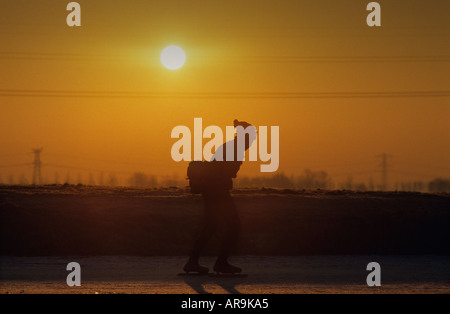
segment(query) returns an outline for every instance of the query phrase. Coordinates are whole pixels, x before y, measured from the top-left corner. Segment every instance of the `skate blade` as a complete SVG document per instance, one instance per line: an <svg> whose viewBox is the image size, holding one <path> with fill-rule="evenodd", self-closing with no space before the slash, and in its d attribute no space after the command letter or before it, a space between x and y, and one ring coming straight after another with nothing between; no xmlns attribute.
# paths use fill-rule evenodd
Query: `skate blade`
<svg viewBox="0 0 450 314"><path fill-rule="evenodd" d="M248 274L244 274L238 273L234 274L226 273L211 273L210 272L209 277L220 278L247 278L248 276Z"/></svg>

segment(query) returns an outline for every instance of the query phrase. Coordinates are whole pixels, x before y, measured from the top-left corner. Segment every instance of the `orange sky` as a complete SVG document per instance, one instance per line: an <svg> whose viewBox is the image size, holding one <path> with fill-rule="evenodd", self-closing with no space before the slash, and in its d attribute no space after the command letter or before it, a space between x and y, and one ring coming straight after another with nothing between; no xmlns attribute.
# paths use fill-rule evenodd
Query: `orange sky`
<svg viewBox="0 0 450 314"><path fill-rule="evenodd" d="M23 174L31 181L31 166L3 167L32 161L31 147L43 147L44 177L51 182L58 172L62 181L69 172L72 177L87 176L88 172L50 166L54 165L116 173L124 177L136 171L184 177L187 164L172 162L170 149L175 140L170 138L171 129L177 125L193 126L193 117L202 117L204 125L230 126L235 118L246 120L256 125L280 125L280 172L299 174L303 169L326 170L338 183L353 174L355 180L380 179L377 155L385 152L392 155L390 181L430 180L436 175L450 177L450 135L449 66L450 52L448 14L450 7L449 1L379 1L382 9L382 28L369 28L366 24L366 1L113 1L79 1L82 9L82 27L70 29L65 22L67 1L10 1L3 3L0 13L0 148L0 183L13 173L16 177ZM272 95L278 93L335 93L353 96L359 92L407 92L409 97L317 98L245 98L246 94ZM180 70L170 71L160 66L159 55L162 49L171 43L182 47L187 55L186 64ZM167 93L170 97L85 97L87 92L112 92ZM240 174L258 175L259 163L246 163ZM445 91L444 97L411 97L411 92L425 92ZM198 98L206 93L232 93L236 98ZM47 97L25 96L23 90L48 91ZM55 97L55 91L77 91L79 97ZM176 92L192 93L195 98L170 98Z"/></svg>

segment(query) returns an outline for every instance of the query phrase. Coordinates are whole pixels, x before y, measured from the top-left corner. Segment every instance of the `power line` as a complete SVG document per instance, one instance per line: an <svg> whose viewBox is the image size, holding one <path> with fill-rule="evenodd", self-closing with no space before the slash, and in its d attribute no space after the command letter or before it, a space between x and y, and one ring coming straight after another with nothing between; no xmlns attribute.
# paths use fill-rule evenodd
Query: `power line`
<svg viewBox="0 0 450 314"><path fill-rule="evenodd" d="M215 92L156 92L124 91L85 91L79 90L75 91L41 90L24 90L0 89L0 97L52 97L75 98L165 98L206 99L248 99L252 98L259 99L283 99L328 98L413 98L450 97L450 91L400 91L378 92Z"/></svg>
<svg viewBox="0 0 450 314"><path fill-rule="evenodd" d="M266 63L368 63L391 62L450 62L450 56L446 55L406 56L314 56L250 56L209 56L210 59L214 59L225 62ZM94 54L86 53L59 53L37 52L19 52L0 52L0 59L35 60L62 60L85 61L116 61L122 59L134 59L137 57L133 55ZM207 56L203 58L209 58Z"/></svg>
<svg viewBox="0 0 450 314"><path fill-rule="evenodd" d="M21 59L44 60L97 60L120 59L126 59L131 56L120 55L104 54L76 53L56 53L34 52L0 52L0 59Z"/></svg>
<svg viewBox="0 0 450 314"><path fill-rule="evenodd" d="M318 57L287 56L247 56L245 57L218 57L222 61L228 62L257 63L386 63L419 62L450 62L450 56L376 56L340 56Z"/></svg>
<svg viewBox="0 0 450 314"><path fill-rule="evenodd" d="M411 176L424 177L432 177L436 178L440 177L446 177L445 175L443 176L441 173L440 175L436 174L429 174L419 173L403 171L393 170L391 172L400 174L405 175Z"/></svg>
<svg viewBox="0 0 450 314"><path fill-rule="evenodd" d="M2 154L1 153L0 158L5 157L17 156L30 155L31 153L29 152L27 153L12 153Z"/></svg>
<svg viewBox="0 0 450 314"><path fill-rule="evenodd" d="M102 172L118 174L130 174L133 172L123 172L112 170L105 170L93 169L89 169L71 166L60 165L56 164L51 164L44 164L44 166L67 169L72 170L84 171L91 172Z"/></svg>
<svg viewBox="0 0 450 314"><path fill-rule="evenodd" d="M148 163L137 163L131 162L117 161L100 159L92 158L79 157L63 155L59 154L47 153L46 156L52 156L66 159L79 160L91 161L104 163L119 164L133 166L148 166Z"/></svg>
<svg viewBox="0 0 450 314"><path fill-rule="evenodd" d="M21 164L4 165L0 165L0 168L18 167L25 166L29 166L33 164L31 163L23 163Z"/></svg>
<svg viewBox="0 0 450 314"><path fill-rule="evenodd" d="M337 174L330 172L330 176L336 177L339 176L351 176L358 175L373 174L381 172L378 170L372 170L370 171L361 171L355 172L337 173Z"/></svg>

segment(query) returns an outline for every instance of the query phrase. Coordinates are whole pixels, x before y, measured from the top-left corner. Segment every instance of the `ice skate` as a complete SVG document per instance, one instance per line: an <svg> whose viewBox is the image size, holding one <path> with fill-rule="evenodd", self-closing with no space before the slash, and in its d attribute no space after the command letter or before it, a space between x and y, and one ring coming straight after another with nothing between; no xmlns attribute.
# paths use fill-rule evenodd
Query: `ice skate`
<svg viewBox="0 0 450 314"><path fill-rule="evenodd" d="M243 278L249 276L246 274L242 274L242 269L238 267L234 266L230 264L226 261L217 261L214 266L213 270L214 270L215 274L211 274L210 276L217 277L222 277L239 278Z"/></svg>
<svg viewBox="0 0 450 314"><path fill-rule="evenodd" d="M207 267L199 265L198 261L189 260L185 265L183 268L184 272L185 273L181 273L178 275L206 275L209 273L209 269Z"/></svg>

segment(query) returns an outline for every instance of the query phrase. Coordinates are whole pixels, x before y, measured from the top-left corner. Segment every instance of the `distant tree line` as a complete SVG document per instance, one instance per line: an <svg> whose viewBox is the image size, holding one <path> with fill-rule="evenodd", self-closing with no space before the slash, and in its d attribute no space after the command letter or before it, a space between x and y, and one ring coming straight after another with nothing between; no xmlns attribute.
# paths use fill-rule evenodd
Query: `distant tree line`
<svg viewBox="0 0 450 314"><path fill-rule="evenodd" d="M324 171L314 171L306 168L300 175L287 175L281 172L268 176L257 176L253 177L245 176L238 176L234 181L234 188L260 188L264 187L269 188L296 189L341 189L359 191L367 191L382 190L381 186L376 186L371 178L366 182L355 182L351 176L338 184L334 183L331 177ZM74 179L69 172L62 181L56 172L54 180L44 179L44 184L83 184L90 185L123 186L150 187L154 188L161 187L185 187L189 184L186 178L175 175L157 176L140 172L133 173L132 176L119 178L113 173L103 174L101 172L96 180L92 174L87 177L83 177L79 173ZM450 179L440 178L436 178L428 182L424 181L398 182L394 184L389 190L400 191L409 191L439 193L450 193ZM5 176L0 175L0 184L21 185L27 185L31 183L23 173L18 176L9 175Z"/></svg>
<svg viewBox="0 0 450 314"><path fill-rule="evenodd" d="M312 171L306 168L301 175L297 176L292 175L290 176L285 175L283 172L275 174L271 176L263 177L238 177L235 181L234 187L243 187L252 188L269 187L290 189L294 188L307 189L333 189L333 183L328 174L324 171Z"/></svg>
<svg viewBox="0 0 450 314"><path fill-rule="evenodd" d="M168 186L179 187L185 186L189 183L185 180L181 180L176 176L170 176L158 177L154 175L151 175L140 172L136 172L128 180L128 186L147 187L170 187Z"/></svg>
<svg viewBox="0 0 450 314"><path fill-rule="evenodd" d="M450 179L447 179L437 178L428 183L428 191L431 192L439 193L440 192L450 192Z"/></svg>

